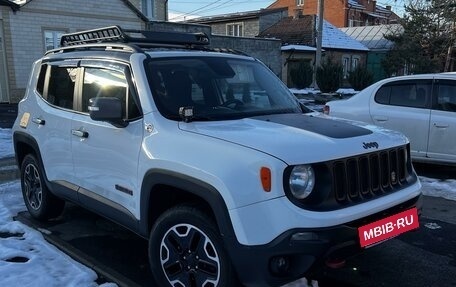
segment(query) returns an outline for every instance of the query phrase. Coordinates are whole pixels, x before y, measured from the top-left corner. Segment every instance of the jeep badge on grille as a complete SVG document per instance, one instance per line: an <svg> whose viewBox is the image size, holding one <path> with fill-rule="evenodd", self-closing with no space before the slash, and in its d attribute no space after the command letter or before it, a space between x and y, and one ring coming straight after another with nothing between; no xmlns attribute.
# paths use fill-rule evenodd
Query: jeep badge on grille
<svg viewBox="0 0 456 287"><path fill-rule="evenodd" d="M379 146L377 142L371 142L367 143L363 142L363 145L364 149L374 148L374 146L377 150L379 147Z"/></svg>

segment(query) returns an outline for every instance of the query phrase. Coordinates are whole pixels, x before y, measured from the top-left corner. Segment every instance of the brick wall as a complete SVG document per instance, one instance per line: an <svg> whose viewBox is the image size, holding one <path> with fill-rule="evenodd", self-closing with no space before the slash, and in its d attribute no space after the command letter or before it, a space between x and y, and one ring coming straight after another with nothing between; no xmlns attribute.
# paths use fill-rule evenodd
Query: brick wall
<svg viewBox="0 0 456 287"><path fill-rule="evenodd" d="M282 74L282 66L281 49L280 51L281 44L281 40L276 40L256 38L246 38L223 36L218 36L214 35L211 39L211 46L216 47L227 48L236 50L241 51L251 56L259 59L267 66L280 78Z"/></svg>
<svg viewBox="0 0 456 287"><path fill-rule="evenodd" d="M337 27L345 27L346 17L346 13L345 4L346 0L326 0L324 3L324 18L329 22ZM296 9L302 9L302 15L316 15L318 12L318 0L304 0L304 7L296 7L296 0L280 0L275 2L267 8L275 8L288 7L288 16L295 16Z"/></svg>
<svg viewBox="0 0 456 287"><path fill-rule="evenodd" d="M167 12L168 14L166 2L165 0L155 0L154 3L154 15L155 19L158 20L165 21L167 17Z"/></svg>
<svg viewBox="0 0 456 287"><path fill-rule="evenodd" d="M153 2L153 11L154 15L153 15L155 20L163 21L166 20L167 9L166 8L166 0L147 0ZM146 14L142 6L142 1L140 0L127 0L132 4L139 10L143 12L143 14Z"/></svg>
<svg viewBox="0 0 456 287"><path fill-rule="evenodd" d="M173 22L152 21L147 24L147 29L154 31L163 31L188 32L192 33L195 32L202 32L208 34L206 35L211 35L211 27L206 25L196 24L185 24Z"/></svg>
<svg viewBox="0 0 456 287"><path fill-rule="evenodd" d="M35 0L22 7L15 13L10 12L8 16L10 21L5 21L6 42L7 63L9 75L8 75L10 86L10 102L17 102L23 97L33 62L41 57L45 51L44 38L44 30L55 30L69 32L74 32L82 30L114 25L119 25L125 28L136 29L142 29L145 25L132 10L127 7L121 0L106 0L102 1L82 0L65 1L55 0Z"/></svg>
<svg viewBox="0 0 456 287"><path fill-rule="evenodd" d="M262 14L259 18L259 32L261 32L275 24L285 17L287 17L288 12L286 11L288 10L281 10L283 11L278 11L274 13L266 13ZM258 37L258 34L254 35Z"/></svg>
<svg viewBox="0 0 456 287"><path fill-rule="evenodd" d="M254 37L258 35L259 33L259 24L258 19L245 19L243 20L237 20L218 23L211 24L212 32L212 34L217 35L227 35L227 25L234 24L242 24L244 33L243 36L246 37Z"/></svg>

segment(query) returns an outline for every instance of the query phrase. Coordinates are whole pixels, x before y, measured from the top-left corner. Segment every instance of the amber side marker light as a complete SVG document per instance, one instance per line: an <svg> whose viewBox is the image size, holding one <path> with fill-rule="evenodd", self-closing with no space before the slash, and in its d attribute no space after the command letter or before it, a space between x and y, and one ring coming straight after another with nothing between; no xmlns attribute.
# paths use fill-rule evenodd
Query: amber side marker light
<svg viewBox="0 0 456 287"><path fill-rule="evenodd" d="M270 192L271 190L271 172L269 168L265 167L261 167L260 172L260 176L263 189L266 192Z"/></svg>

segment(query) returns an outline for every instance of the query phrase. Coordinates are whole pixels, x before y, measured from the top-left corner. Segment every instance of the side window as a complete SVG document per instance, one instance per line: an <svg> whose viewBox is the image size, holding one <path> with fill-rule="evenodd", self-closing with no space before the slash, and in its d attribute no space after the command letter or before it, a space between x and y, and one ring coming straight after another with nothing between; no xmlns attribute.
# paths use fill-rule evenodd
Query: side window
<svg viewBox="0 0 456 287"><path fill-rule="evenodd" d="M105 97L115 97L121 100L122 106L122 111L124 119L131 119L139 117L140 113L138 108L128 88L128 85L125 74L121 71L101 68L85 68L84 71L82 93L82 112L88 113L89 100L92 98Z"/></svg>
<svg viewBox="0 0 456 287"><path fill-rule="evenodd" d="M75 84L77 72L77 68L62 67L56 66L51 66L48 89L47 92L46 99L49 103L60 107L69 109L73 109L74 93Z"/></svg>
<svg viewBox="0 0 456 287"><path fill-rule="evenodd" d="M424 80L419 82L406 82L390 85L390 95L389 104L391 105L408 107L417 108L426 108L431 95L432 89L432 85L430 81ZM379 90L377 93L376 97L376 101L383 100ZM382 88L389 87L386 86Z"/></svg>
<svg viewBox="0 0 456 287"><path fill-rule="evenodd" d="M40 73L39 76L37 83L36 89L40 95L44 96L44 87L46 75L48 67L48 65L47 64L43 64L41 67Z"/></svg>
<svg viewBox="0 0 456 287"><path fill-rule="evenodd" d="M438 87L437 104L434 109L445 111L456 112L456 81L441 81Z"/></svg>
<svg viewBox="0 0 456 287"><path fill-rule="evenodd" d="M391 86L382 86L377 92L375 96L375 101L380 104L389 104L391 88Z"/></svg>
<svg viewBox="0 0 456 287"><path fill-rule="evenodd" d="M407 84L403 85L396 85L391 87L390 103L391 105L402 106L411 106L412 104L411 98L415 97L416 92L415 85Z"/></svg>

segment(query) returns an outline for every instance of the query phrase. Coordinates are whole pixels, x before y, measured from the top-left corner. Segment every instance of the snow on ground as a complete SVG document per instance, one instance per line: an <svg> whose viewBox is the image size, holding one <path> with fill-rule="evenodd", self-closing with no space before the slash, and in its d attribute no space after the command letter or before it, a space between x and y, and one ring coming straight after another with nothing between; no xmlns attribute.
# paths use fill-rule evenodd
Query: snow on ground
<svg viewBox="0 0 456 287"><path fill-rule="evenodd" d="M294 94L297 95L314 95L319 94L322 92L319 90L311 88L299 89L293 88L288 89ZM343 95L353 95L357 93L358 92L351 88L339 88L335 93Z"/></svg>
<svg viewBox="0 0 456 287"><path fill-rule="evenodd" d="M11 129L4 129L0 128L0 158L8 157L12 157L14 155L12 141L12 134Z"/></svg>
<svg viewBox="0 0 456 287"><path fill-rule="evenodd" d="M85 286L90 287L99 285L95 282L97 275L94 271L75 261L52 245L45 241L40 232L36 231L17 221L13 221L13 217L19 212L25 210L20 190L20 185L19 181L11 182L0 184L0 286L46 286L50 287L55 286L75 286L73 287ZM104 287L117 286L111 283L109 284L103 284Z"/></svg>
<svg viewBox="0 0 456 287"><path fill-rule="evenodd" d="M423 187L422 190L424 195L437 197L441 197L446 199L456 201L456 179L439 180L431 178L423 177L421 175L420 180Z"/></svg>
<svg viewBox="0 0 456 287"><path fill-rule="evenodd" d="M75 261L44 240L41 234L17 221L13 221L13 217L20 211L26 210L21 194L20 184L18 180L0 184L0 286L50 286L78 286L90 287L99 285L94 281L98 278L94 271ZM420 177L424 195L441 197L456 201L456 179L442 180ZM13 157L13 152L10 129L0 129L0 158ZM308 282L304 278L288 285L285 287L313 287L318 286L318 282ZM100 286L107 287L117 286L112 283L107 283Z"/></svg>

